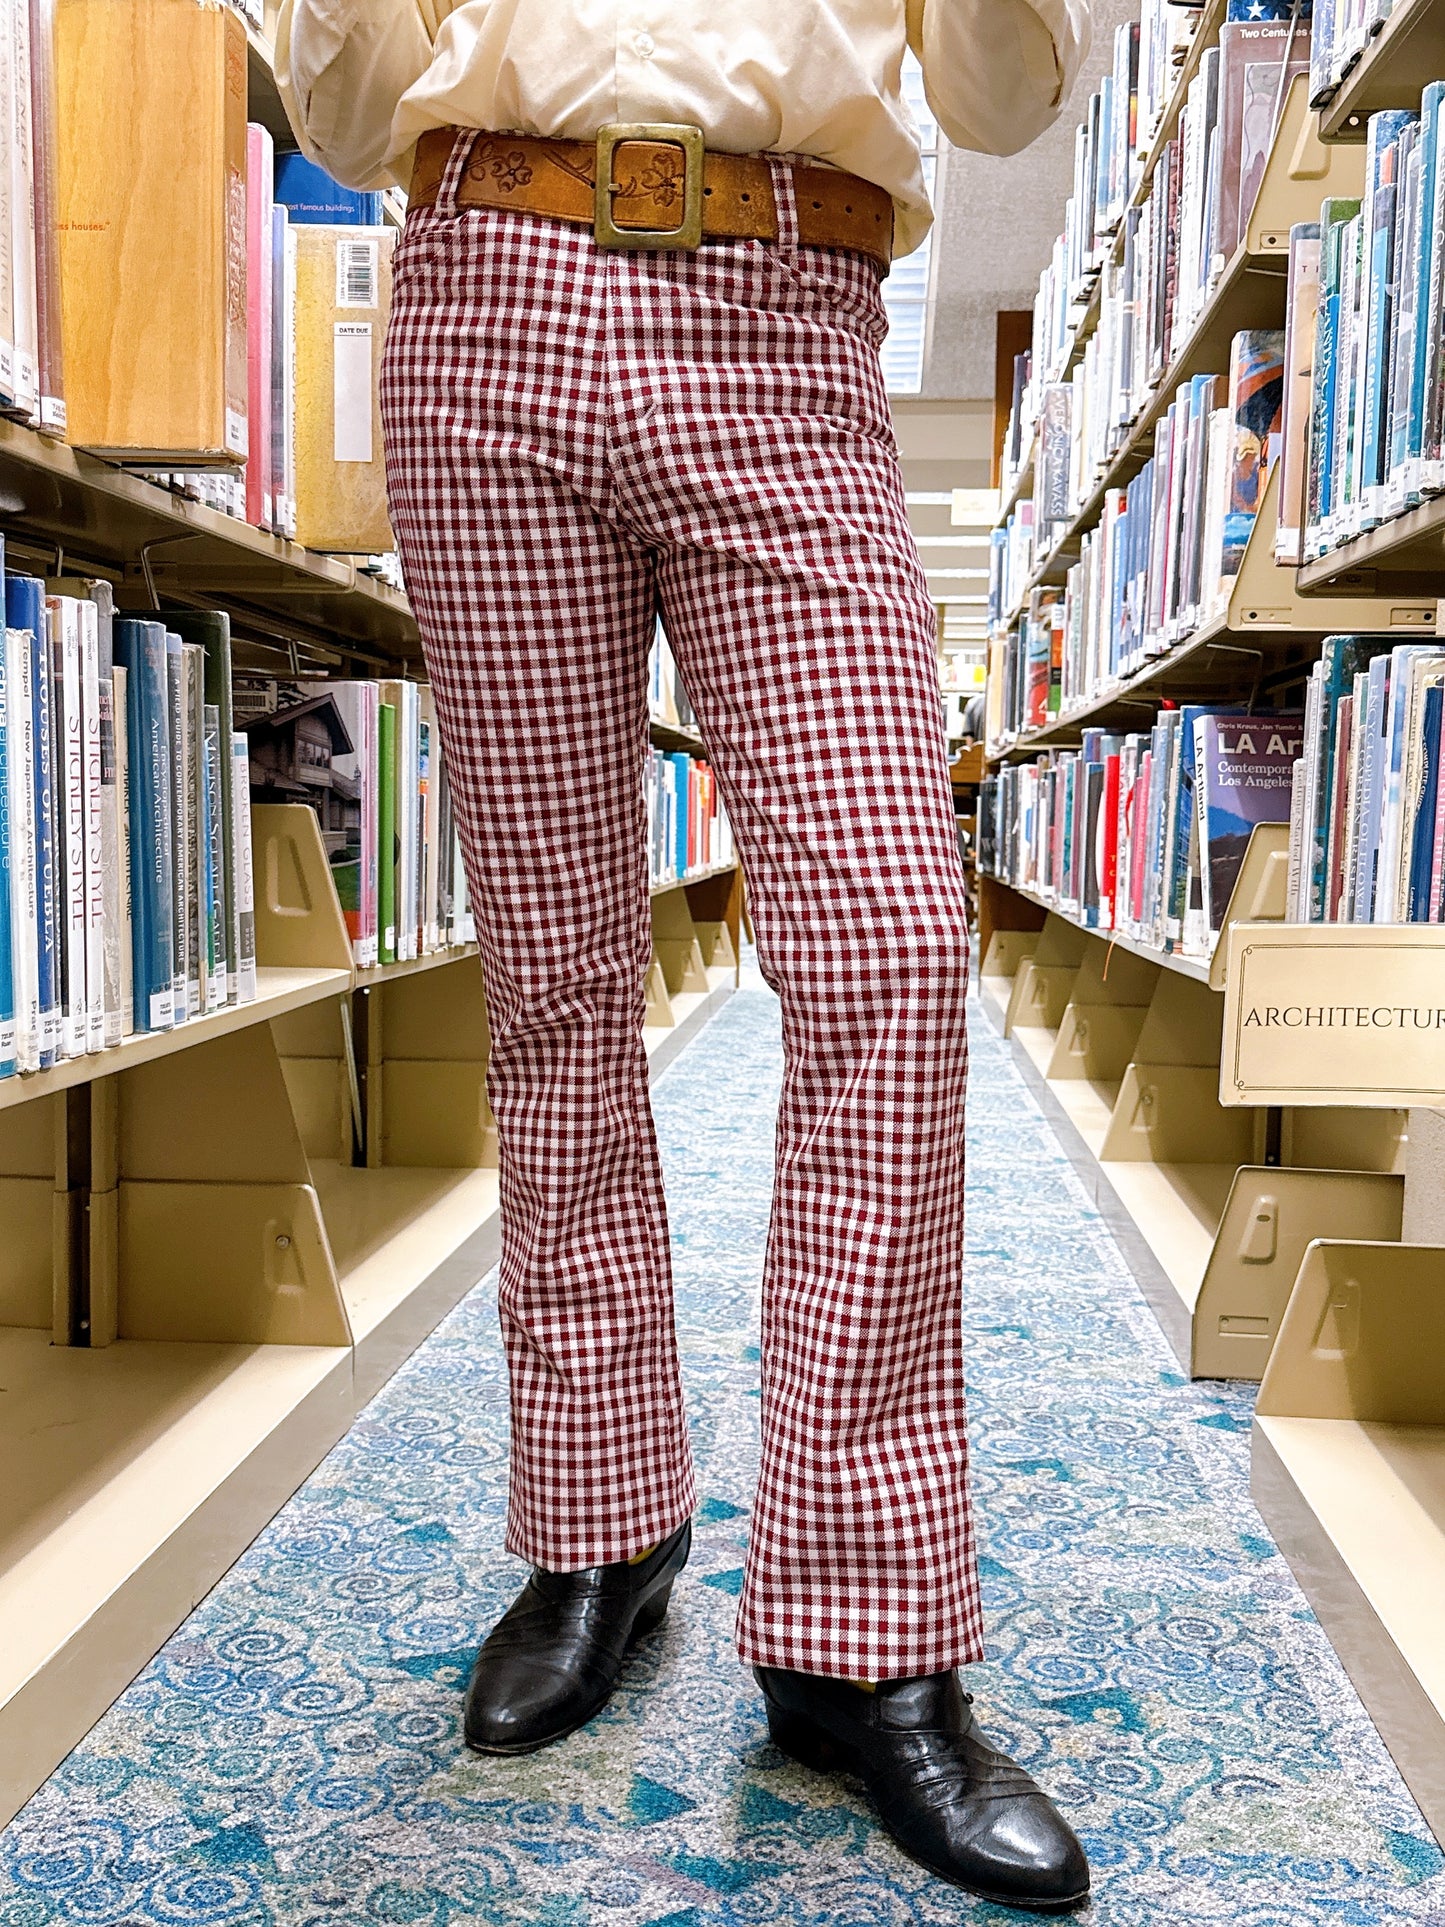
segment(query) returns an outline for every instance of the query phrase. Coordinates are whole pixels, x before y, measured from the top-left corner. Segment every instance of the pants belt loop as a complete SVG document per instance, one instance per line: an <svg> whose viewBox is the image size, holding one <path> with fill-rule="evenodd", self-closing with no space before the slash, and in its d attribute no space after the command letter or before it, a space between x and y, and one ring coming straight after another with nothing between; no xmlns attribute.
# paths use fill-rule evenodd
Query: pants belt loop
<svg viewBox="0 0 1445 1927"><path fill-rule="evenodd" d="M476 129L462 129L457 132L438 191L435 207L438 218L449 221L459 218L461 211L457 202L457 195L473 150L481 136Z"/></svg>
<svg viewBox="0 0 1445 1927"><path fill-rule="evenodd" d="M771 155L766 156L772 181L778 230L777 246L783 251L793 252L799 244L796 191L797 169L792 165Z"/></svg>

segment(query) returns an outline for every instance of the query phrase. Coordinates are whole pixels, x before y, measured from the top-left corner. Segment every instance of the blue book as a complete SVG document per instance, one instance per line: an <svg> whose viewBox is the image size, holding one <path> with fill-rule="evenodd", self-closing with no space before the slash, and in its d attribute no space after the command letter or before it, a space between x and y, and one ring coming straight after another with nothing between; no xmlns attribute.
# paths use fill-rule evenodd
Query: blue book
<svg viewBox="0 0 1445 1927"><path fill-rule="evenodd" d="M1412 664L1419 657L1440 654L1433 645L1399 645L1392 651L1389 695L1383 743L1383 763L1375 889L1374 920L1388 925L1397 921L1396 889L1401 870L1402 843L1406 800L1403 794L1407 712L1411 690Z"/></svg>
<svg viewBox="0 0 1445 1927"><path fill-rule="evenodd" d="M162 623L119 619L114 623L114 658L126 668L131 846L132 943L135 1029L140 1032L166 1030L175 1026L173 919L172 775L166 629Z"/></svg>
<svg viewBox="0 0 1445 1927"><path fill-rule="evenodd" d="M1424 449L1428 373L1430 362L1430 293L1436 272L1436 252L1441 244L1434 218L1438 164L1437 150L1441 104L1445 97L1445 82L1433 81L1423 91L1420 122L1421 154L1420 217L1417 224L1419 237L1415 298L1415 328L1410 385L1406 458L1409 480L1408 501L1420 498L1418 464Z"/></svg>
<svg viewBox="0 0 1445 1927"><path fill-rule="evenodd" d="M1442 707L1442 687L1435 682L1425 691L1422 724L1423 773L1420 796L1413 823L1409 870L1407 917L1410 922L1426 922L1432 919L1431 886L1434 855L1436 813L1440 774Z"/></svg>
<svg viewBox="0 0 1445 1927"><path fill-rule="evenodd" d="M12 957L11 904L11 818L9 796L9 696L6 652L0 636L0 1077L12 1075L16 1072L15 984Z"/></svg>
<svg viewBox="0 0 1445 1927"><path fill-rule="evenodd" d="M1367 671L1371 663L1394 648L1394 640L1388 636L1337 635L1326 637L1322 645L1322 727L1318 743L1315 789L1316 804L1314 822L1306 827L1305 861L1310 865L1310 922L1325 922L1328 853L1335 848L1335 826L1333 820L1333 781L1341 699L1352 692L1355 675Z"/></svg>
<svg viewBox="0 0 1445 1927"><path fill-rule="evenodd" d="M1376 527L1381 519L1379 497L1382 478L1382 428L1386 415L1386 373L1389 362L1388 344L1391 317L1390 288L1392 273L1396 188L1393 181L1384 182L1372 198L1370 227L1365 238L1367 274L1363 307L1365 332L1363 401L1359 455L1359 527Z"/></svg>
<svg viewBox="0 0 1445 1927"><path fill-rule="evenodd" d="M338 183L320 167L299 153L276 154L274 195L276 202L286 205L291 221L308 224L379 226L382 219L380 194L349 189Z"/></svg>
<svg viewBox="0 0 1445 1927"><path fill-rule="evenodd" d="M1166 859L1169 899L1166 911L1166 934L1171 942L1182 942L1189 894L1191 842L1195 840L1198 818L1196 724L1208 716L1227 718L1247 713L1237 706L1207 705L1184 705L1180 711L1178 743L1178 779L1170 846Z"/></svg>
<svg viewBox="0 0 1445 1927"><path fill-rule="evenodd" d="M677 878L683 878L688 872L688 844L691 758L684 752L673 752L670 759L674 767L676 788L675 805L675 832L674 855Z"/></svg>
<svg viewBox="0 0 1445 1927"><path fill-rule="evenodd" d="M56 1062L61 1039L60 972L60 895L57 868L57 824L54 743L52 717L52 675L43 582L30 576L6 575L6 626L29 632L33 642L32 710L35 768L35 851L37 918L37 979L39 1010L39 1068L49 1068Z"/></svg>
<svg viewBox="0 0 1445 1927"><path fill-rule="evenodd" d="M1316 554L1323 548L1334 499L1334 415L1337 387L1337 360L1335 351L1338 334L1342 237L1347 222L1359 204L1326 200L1321 209L1321 274L1311 401L1310 452L1305 521L1305 554Z"/></svg>
<svg viewBox="0 0 1445 1927"><path fill-rule="evenodd" d="M1385 752L1384 734L1388 712L1388 693L1394 658L1382 654L1369 663L1368 690L1360 752L1355 881L1352 922L1372 923L1379 852L1379 832L1383 787Z"/></svg>

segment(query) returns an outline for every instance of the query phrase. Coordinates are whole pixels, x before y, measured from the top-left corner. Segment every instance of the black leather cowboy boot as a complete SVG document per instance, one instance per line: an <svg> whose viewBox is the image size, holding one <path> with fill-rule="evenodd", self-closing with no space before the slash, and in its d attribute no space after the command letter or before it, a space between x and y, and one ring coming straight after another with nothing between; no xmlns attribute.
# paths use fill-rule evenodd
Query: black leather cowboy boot
<svg viewBox="0 0 1445 1927"><path fill-rule="evenodd" d="M901 1849L942 1879L997 1904L1042 1912L1066 1912L1083 1904L1089 1896L1089 1869L1081 1844L1053 1803L1027 1774L984 1740L956 1673L881 1682L872 1691L832 1678L756 1667L774 1743L792 1758L816 1770L849 1772L862 1780L889 1835Z"/></svg>
<svg viewBox="0 0 1445 1927"><path fill-rule="evenodd" d="M686 1523L638 1564L623 1562L561 1575L535 1568L519 1596L479 1649L468 1687L463 1728L466 1745L476 1752L511 1755L532 1752L575 1731L604 1707L612 1694L631 1646L662 1624L673 1582L686 1563L690 1547L690 1523Z"/></svg>

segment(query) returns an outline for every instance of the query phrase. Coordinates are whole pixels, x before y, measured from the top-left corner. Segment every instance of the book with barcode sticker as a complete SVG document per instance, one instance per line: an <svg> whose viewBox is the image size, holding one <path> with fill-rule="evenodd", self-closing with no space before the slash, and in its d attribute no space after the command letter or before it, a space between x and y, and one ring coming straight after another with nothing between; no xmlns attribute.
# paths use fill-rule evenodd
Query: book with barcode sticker
<svg viewBox="0 0 1445 1927"><path fill-rule="evenodd" d="M296 227L295 400L296 536L306 546L325 551L370 555L393 547L386 506L378 379L390 299L394 230L302 225Z"/></svg>

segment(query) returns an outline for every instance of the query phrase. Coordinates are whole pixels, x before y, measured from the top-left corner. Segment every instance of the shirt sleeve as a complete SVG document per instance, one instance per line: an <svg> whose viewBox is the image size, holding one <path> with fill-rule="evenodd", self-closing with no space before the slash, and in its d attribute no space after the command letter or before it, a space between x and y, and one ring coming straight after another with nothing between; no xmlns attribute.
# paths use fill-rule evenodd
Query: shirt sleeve
<svg viewBox="0 0 1445 1927"><path fill-rule="evenodd" d="M1001 156L1023 150L1054 122L1070 92L1091 42L1090 0L907 0L908 38L923 67L927 99L944 134L955 146Z"/></svg>
<svg viewBox="0 0 1445 1927"><path fill-rule="evenodd" d="M278 91L302 151L344 185L367 191L385 187L398 177L389 169L392 123L400 98L430 66L436 23L435 0L282 0L275 37L275 71Z"/></svg>

